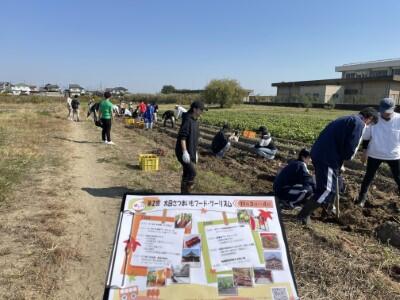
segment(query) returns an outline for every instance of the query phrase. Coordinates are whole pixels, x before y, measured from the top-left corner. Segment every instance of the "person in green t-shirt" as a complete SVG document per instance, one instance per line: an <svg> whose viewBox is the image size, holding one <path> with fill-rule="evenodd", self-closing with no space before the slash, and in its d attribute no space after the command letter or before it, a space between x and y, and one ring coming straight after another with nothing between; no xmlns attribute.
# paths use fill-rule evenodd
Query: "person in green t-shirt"
<svg viewBox="0 0 400 300"><path fill-rule="evenodd" d="M99 109L99 118L101 119L102 127L102 140L105 144L114 145L114 144L111 140L111 125L113 117L113 105L111 101L110 102L111 95L110 91L109 93L107 90L104 94L104 99L100 102Z"/></svg>

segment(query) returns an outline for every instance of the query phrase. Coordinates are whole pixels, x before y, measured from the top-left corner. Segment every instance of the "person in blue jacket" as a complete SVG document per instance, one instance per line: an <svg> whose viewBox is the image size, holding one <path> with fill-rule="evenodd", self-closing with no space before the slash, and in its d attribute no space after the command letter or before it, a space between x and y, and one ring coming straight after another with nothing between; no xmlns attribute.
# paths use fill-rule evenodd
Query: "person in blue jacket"
<svg viewBox="0 0 400 300"><path fill-rule="evenodd" d="M146 110L143 115L145 125L145 129L151 129L153 128L154 116L154 109L153 105L149 104L148 103Z"/></svg>
<svg viewBox="0 0 400 300"><path fill-rule="evenodd" d="M311 161L310 152L306 149L301 149L297 160L293 160L278 173L274 181L273 187L275 196L278 198L282 208L291 209L303 205L313 194L315 187L315 183L306 165Z"/></svg>
<svg viewBox="0 0 400 300"><path fill-rule="evenodd" d="M305 225L309 224L312 212L322 205L331 203L336 193L337 178L345 160L351 160L355 155L360 144L365 127L371 124L376 124L378 121L378 114L376 110L370 107L362 109L359 114L341 117L328 124L322 131L312 147L311 152L311 157L315 172L316 182L316 190L314 195L304 206L297 216L297 220Z"/></svg>

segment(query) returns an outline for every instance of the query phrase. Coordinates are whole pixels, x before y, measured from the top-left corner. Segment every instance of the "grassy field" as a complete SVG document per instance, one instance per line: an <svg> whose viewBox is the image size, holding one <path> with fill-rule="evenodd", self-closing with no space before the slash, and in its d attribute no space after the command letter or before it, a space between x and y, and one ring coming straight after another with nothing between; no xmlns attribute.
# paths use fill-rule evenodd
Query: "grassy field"
<svg viewBox="0 0 400 300"><path fill-rule="evenodd" d="M231 109L213 109L208 111L202 118L203 122L212 125L220 126L225 122L229 123L231 127L243 130L247 129L252 130L256 130L262 125L266 126L273 136L288 139L306 142L313 142L317 137L321 130L325 127L327 123L340 116L351 114L352 112L340 110L315 109L291 108L285 107L253 106L242 105Z"/></svg>
<svg viewBox="0 0 400 300"><path fill-rule="evenodd" d="M273 136L288 139L310 143L314 141L322 129L331 121L338 117L355 113L352 111L323 109L309 109L289 107L257 106L242 105L231 108L223 109L213 108L202 115L202 122L211 125L221 126L225 121L230 124L232 128L236 128L242 130L256 130L262 125L267 127ZM160 112L169 109L173 109L174 106L168 105L161 105Z"/></svg>
<svg viewBox="0 0 400 300"><path fill-rule="evenodd" d="M71 258L79 258L79 253L67 242L62 237L65 231L65 205L58 197L60 188L68 185L59 181L59 172L65 168L65 159L58 141L53 139L53 135L64 129L57 118L51 117L65 107L53 99L35 99L29 104L28 97L21 100L16 97L6 99L2 98L0 102L0 237L0 259L0 299L27 299L31 297L35 299L39 295L43 299L57 287L56 277L62 272L65 260ZM46 197L52 200L45 201Z"/></svg>

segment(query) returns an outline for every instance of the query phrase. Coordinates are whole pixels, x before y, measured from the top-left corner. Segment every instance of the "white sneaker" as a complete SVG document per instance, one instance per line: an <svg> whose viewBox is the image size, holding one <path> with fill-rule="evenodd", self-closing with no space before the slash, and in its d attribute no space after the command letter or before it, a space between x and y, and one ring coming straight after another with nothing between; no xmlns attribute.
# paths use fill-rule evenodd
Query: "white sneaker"
<svg viewBox="0 0 400 300"><path fill-rule="evenodd" d="M102 142L105 144L108 144L108 141L106 140Z"/></svg>
<svg viewBox="0 0 400 300"><path fill-rule="evenodd" d="M109 145L115 145L115 143L111 141L106 143Z"/></svg>

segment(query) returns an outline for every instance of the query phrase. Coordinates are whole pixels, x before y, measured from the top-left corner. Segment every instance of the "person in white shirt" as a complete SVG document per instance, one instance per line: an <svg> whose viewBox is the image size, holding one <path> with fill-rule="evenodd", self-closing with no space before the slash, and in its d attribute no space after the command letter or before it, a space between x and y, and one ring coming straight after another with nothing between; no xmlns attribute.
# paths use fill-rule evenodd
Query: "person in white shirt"
<svg viewBox="0 0 400 300"><path fill-rule="evenodd" d="M264 158L272 160L274 159L277 152L277 150L270 134L265 126L260 126L259 130L258 131L260 134L260 139L258 143L254 146L257 154L258 155Z"/></svg>
<svg viewBox="0 0 400 300"><path fill-rule="evenodd" d="M67 118L68 120L72 120L72 99L69 94L66 93L65 95L66 101L68 112Z"/></svg>
<svg viewBox="0 0 400 300"><path fill-rule="evenodd" d="M400 196L400 114L394 112L395 106L395 101L391 98L383 98L380 103L379 110L380 114L378 123L373 126L367 127L363 135L363 150L362 162L365 163L367 161L366 173L363 180L358 198L356 203L363 208L368 200L368 189L374 178L375 174L382 162L384 162L388 164L391 170L392 175L398 187L398 191Z"/></svg>
<svg viewBox="0 0 400 300"><path fill-rule="evenodd" d="M180 117L181 119L182 114L187 112L187 110L183 107L179 105L176 105L175 108L175 116L177 121Z"/></svg>

